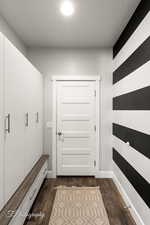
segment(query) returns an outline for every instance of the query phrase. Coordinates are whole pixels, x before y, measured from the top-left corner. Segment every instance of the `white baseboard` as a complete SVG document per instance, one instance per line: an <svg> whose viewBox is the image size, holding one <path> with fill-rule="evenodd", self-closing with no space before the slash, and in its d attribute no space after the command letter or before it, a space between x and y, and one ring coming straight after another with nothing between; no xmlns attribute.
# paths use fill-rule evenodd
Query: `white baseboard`
<svg viewBox="0 0 150 225"><path fill-rule="evenodd" d="M136 210L129 197L124 189L120 183L118 179L114 173L113 174L113 180L117 187L119 192L120 192L121 195L124 201L127 206L128 208L129 206L129 210L137 225L144 225L144 223L141 218L137 211Z"/></svg>
<svg viewBox="0 0 150 225"><path fill-rule="evenodd" d="M113 171L99 171L97 172L95 177L98 178L113 178ZM54 175L52 170L49 170L47 174L47 178L56 178L56 176Z"/></svg>
<svg viewBox="0 0 150 225"><path fill-rule="evenodd" d="M98 178L113 178L113 171L99 171L97 172L95 177Z"/></svg>

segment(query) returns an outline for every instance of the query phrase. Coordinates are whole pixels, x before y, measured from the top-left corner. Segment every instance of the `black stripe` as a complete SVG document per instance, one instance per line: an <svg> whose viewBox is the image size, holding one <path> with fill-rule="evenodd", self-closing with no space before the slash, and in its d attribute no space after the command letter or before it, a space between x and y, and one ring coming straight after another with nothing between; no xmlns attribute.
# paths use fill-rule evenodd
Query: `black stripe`
<svg viewBox="0 0 150 225"><path fill-rule="evenodd" d="M146 157L150 159L150 135L146 134L143 133L121 125L113 123L113 135L114 135L120 139L125 142L129 142L131 147L132 147L136 150L141 153Z"/></svg>
<svg viewBox="0 0 150 225"><path fill-rule="evenodd" d="M113 49L113 57L115 57L121 49L131 36L142 21L148 12L149 12L150 8L150 1L148 0L142 0L138 6L130 20L124 30L120 36Z"/></svg>
<svg viewBox="0 0 150 225"><path fill-rule="evenodd" d="M113 84L114 84L137 69L150 60L150 37L148 37L133 53L121 66L114 71L113 76Z"/></svg>
<svg viewBox="0 0 150 225"><path fill-rule="evenodd" d="M113 159L114 161L126 177L133 186L137 192L141 197L150 209L150 185L134 168L118 153L114 148L113 150Z"/></svg>
<svg viewBox="0 0 150 225"><path fill-rule="evenodd" d="M144 88L136 90L136 91L121 95L113 98L113 110L150 110L150 86Z"/></svg>

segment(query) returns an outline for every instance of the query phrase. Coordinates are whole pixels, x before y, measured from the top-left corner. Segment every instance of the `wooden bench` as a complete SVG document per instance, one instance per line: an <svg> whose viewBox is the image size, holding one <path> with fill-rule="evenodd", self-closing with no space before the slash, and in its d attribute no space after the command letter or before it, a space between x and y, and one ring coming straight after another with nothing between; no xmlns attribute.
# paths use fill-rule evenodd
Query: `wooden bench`
<svg viewBox="0 0 150 225"><path fill-rule="evenodd" d="M14 217L15 213L13 216L9 216L10 212L17 212L21 206L24 200L29 193L31 188L36 180L37 180L37 183L35 184L35 188L37 185L37 189L35 189L31 195L33 197L29 197L29 201L30 199L32 204L29 205L28 208L31 208L33 202L32 202L35 198L45 177L46 177L48 169L48 164L46 164L48 160L49 156L47 155L42 155L41 157L30 172L26 177L22 183L14 194L4 207L0 212L0 225L8 225L11 221L11 224L13 224L12 220L14 220ZM43 167L44 165L45 163L45 167L44 169ZM41 177L39 179L38 176L40 176ZM42 172L42 174L40 175L39 174ZM43 168L43 170L44 171L41 171L42 169ZM21 219L24 220L25 218Z"/></svg>

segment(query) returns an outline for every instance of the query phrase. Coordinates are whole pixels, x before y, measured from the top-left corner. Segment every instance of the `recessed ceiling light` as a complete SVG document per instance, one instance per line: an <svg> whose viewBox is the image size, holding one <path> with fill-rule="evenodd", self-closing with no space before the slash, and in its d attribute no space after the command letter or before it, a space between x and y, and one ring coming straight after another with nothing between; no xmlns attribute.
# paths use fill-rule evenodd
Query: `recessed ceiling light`
<svg viewBox="0 0 150 225"><path fill-rule="evenodd" d="M74 7L73 3L69 0L67 0L63 2L60 8L61 13L65 16L69 16L73 15L74 11Z"/></svg>

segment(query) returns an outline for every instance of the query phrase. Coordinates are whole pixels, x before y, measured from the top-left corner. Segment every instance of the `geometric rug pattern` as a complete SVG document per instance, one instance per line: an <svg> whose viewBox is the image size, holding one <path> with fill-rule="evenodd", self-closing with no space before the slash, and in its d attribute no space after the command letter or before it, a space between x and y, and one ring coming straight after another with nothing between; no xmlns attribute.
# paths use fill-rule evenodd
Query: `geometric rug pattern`
<svg viewBox="0 0 150 225"><path fill-rule="evenodd" d="M104 205L101 193L99 189L99 187L74 187L59 186L57 189L53 207L50 219L49 225L110 225L109 222L108 218Z"/></svg>

